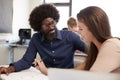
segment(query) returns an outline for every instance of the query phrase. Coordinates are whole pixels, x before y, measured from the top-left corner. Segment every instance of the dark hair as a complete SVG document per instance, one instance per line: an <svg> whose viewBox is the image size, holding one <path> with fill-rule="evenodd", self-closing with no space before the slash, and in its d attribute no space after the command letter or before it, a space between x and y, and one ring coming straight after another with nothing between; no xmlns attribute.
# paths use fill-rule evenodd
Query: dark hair
<svg viewBox="0 0 120 80"><path fill-rule="evenodd" d="M100 43L102 43L106 40L112 37L111 34L111 32L109 22L108 17L104 11L100 8L95 6L91 6L89 7L88 7L80 11L77 15L77 17L78 21L83 22L88 28L90 32L91 30L91 32L96 38ZM85 68L87 70L89 70L95 61L98 53L98 50L96 46L94 45L96 44L91 43L89 47L88 55Z"/></svg>
<svg viewBox="0 0 120 80"><path fill-rule="evenodd" d="M34 8L30 15L29 22L29 24L32 26L30 27L34 29L34 31L38 31L39 32L41 28L42 22L44 19L49 17L52 18L57 22L58 22L59 18L59 12L53 4L44 4L40 5Z"/></svg>

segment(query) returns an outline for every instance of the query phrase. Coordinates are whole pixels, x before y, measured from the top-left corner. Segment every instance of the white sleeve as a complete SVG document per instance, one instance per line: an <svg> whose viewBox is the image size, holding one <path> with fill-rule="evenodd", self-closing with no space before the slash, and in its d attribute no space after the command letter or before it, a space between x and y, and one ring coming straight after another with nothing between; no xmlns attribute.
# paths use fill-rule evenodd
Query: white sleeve
<svg viewBox="0 0 120 80"><path fill-rule="evenodd" d="M116 68L120 67L120 41L118 40L113 41L115 40L109 40L105 42L102 46L99 52L95 62L91 68L90 71L101 72L111 72L111 71L116 69Z"/></svg>

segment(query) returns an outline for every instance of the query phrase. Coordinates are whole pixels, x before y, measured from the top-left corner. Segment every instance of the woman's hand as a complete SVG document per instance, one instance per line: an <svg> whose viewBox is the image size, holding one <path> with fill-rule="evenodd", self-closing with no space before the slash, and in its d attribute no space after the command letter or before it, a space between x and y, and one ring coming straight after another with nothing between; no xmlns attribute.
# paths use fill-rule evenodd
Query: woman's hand
<svg viewBox="0 0 120 80"><path fill-rule="evenodd" d="M36 68L42 72L43 74L47 75L47 68L44 63L45 62L35 59L34 64L35 64L35 68Z"/></svg>
<svg viewBox="0 0 120 80"><path fill-rule="evenodd" d="M86 61L85 61L78 66L73 69L80 70L84 70L86 63Z"/></svg>

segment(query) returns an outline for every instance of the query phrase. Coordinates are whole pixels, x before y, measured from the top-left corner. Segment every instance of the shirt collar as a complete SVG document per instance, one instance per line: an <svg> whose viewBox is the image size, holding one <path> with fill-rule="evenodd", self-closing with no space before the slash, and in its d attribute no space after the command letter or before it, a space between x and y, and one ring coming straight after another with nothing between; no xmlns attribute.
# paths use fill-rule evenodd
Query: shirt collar
<svg viewBox="0 0 120 80"><path fill-rule="evenodd" d="M62 40L62 36L60 32L61 31L57 29L57 35L56 39ZM41 41L44 41L45 39L43 34L41 37Z"/></svg>

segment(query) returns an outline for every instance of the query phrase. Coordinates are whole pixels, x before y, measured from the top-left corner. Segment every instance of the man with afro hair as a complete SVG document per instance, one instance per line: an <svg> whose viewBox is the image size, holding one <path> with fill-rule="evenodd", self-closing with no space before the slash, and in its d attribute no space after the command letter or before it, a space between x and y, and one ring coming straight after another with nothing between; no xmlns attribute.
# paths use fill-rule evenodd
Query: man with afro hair
<svg viewBox="0 0 120 80"><path fill-rule="evenodd" d="M43 62L48 69L48 67L63 68L73 68L74 66L74 62L73 60L74 56L74 52L75 50L79 50L83 52L85 52L86 48L86 46L85 44L78 35L71 31L59 30L57 29L56 25L59 20L60 14L59 16L59 12L53 4L43 4L34 8L30 15L29 19L29 23L31 27L37 33L34 33L31 39L28 47L24 55L21 59L16 62L11 63L9 66L10 67L1 67L0 69L0 73L5 73L5 74L13 72L17 72L22 70L30 68L36 57L37 53L39 54L41 58L44 58Z"/></svg>

